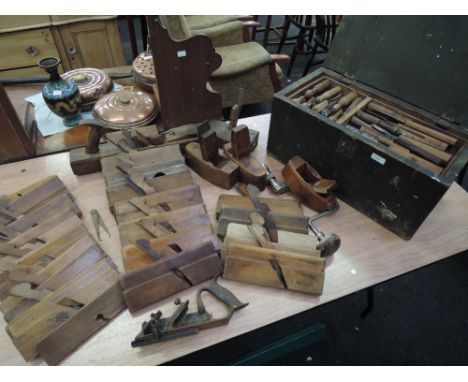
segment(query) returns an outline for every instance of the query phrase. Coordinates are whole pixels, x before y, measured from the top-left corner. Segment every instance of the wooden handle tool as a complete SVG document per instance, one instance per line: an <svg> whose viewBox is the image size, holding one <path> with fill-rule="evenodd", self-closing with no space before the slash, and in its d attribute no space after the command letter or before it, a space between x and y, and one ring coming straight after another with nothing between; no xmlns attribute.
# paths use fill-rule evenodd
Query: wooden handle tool
<svg viewBox="0 0 468 382"><path fill-rule="evenodd" d="M350 105L352 101L354 101L358 96L359 95L355 92L351 92L339 98L338 102L331 107L331 110L336 112L337 111Z"/></svg>
<svg viewBox="0 0 468 382"><path fill-rule="evenodd" d="M316 97L315 100L318 103L320 103L326 100L328 100L336 96L341 93L342 89L340 86L336 86L329 90L319 96Z"/></svg>
<svg viewBox="0 0 468 382"><path fill-rule="evenodd" d="M449 144L453 145L457 142L456 138L444 133L439 131L434 127L430 127L428 126L405 117L399 114L393 110L386 107L374 101L368 103L369 110L371 110L393 119L402 124L409 126L409 127L422 132Z"/></svg>
<svg viewBox="0 0 468 382"><path fill-rule="evenodd" d="M250 183L246 188L247 193L251 200L254 205L263 218L265 222L264 224L269 236L271 242L278 242L278 231L276 225L272 219L270 215L270 209L268 205L262 202L259 197L259 189Z"/></svg>
<svg viewBox="0 0 468 382"><path fill-rule="evenodd" d="M324 101L316 105L312 108L312 110L317 112L320 113L326 109L329 104L329 101L327 100Z"/></svg>
<svg viewBox="0 0 468 382"><path fill-rule="evenodd" d="M308 99L309 99L318 94L324 91L330 87L331 86L331 82L328 80L324 80L315 85L310 89L305 92L305 98Z"/></svg>

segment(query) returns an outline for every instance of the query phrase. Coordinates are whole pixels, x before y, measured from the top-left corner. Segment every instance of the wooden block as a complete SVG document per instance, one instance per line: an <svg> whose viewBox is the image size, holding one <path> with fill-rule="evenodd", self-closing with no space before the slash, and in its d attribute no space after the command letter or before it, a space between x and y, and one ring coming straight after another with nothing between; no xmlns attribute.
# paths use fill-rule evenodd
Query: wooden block
<svg viewBox="0 0 468 382"><path fill-rule="evenodd" d="M157 192L172 190L185 186L193 184L193 179L189 170L162 176L158 176L152 179L147 179L146 182ZM122 201L126 201L134 197L142 196L142 194L130 184L124 184L124 185L108 188L107 193L109 204L112 210L115 204Z"/></svg>
<svg viewBox="0 0 468 382"><path fill-rule="evenodd" d="M46 297L11 321L7 326L7 331L19 351L26 360L31 360L37 356L36 345L44 338L48 336L51 332L73 316L79 310L93 301L105 290L116 283L118 279L118 275L113 265L106 257L92 266L87 272L83 272L77 277ZM74 305L68 305L71 300Z"/></svg>
<svg viewBox="0 0 468 382"><path fill-rule="evenodd" d="M260 200L264 203L268 205L272 213L279 213L289 215L294 215L296 216L303 215L303 210L298 201L292 199L276 198L260 197ZM256 208L248 196L222 194L219 196L216 208L216 218L219 218L223 207L229 208L254 209Z"/></svg>
<svg viewBox="0 0 468 382"><path fill-rule="evenodd" d="M23 232L37 224L41 221L46 219L56 214L58 210L69 208L73 210L77 216L81 216L82 214L80 210L68 193L62 193L52 198L45 203L29 212L29 213L21 216L15 221L8 225L8 228L13 229L18 232Z"/></svg>
<svg viewBox="0 0 468 382"><path fill-rule="evenodd" d="M55 291L81 273L85 271L95 263L106 256L96 245L95 240L87 233L79 239L68 243L68 248L62 248L62 252L56 255L57 257L53 259L46 265L35 275L37 288L34 291L49 290ZM16 309L12 301L8 302L9 308L5 313L7 314L11 310ZM20 296L12 288L9 294L15 296ZM24 300L16 300L18 305L22 305ZM20 280L15 280L10 274L9 280L17 282ZM26 300L28 295L23 295Z"/></svg>
<svg viewBox="0 0 468 382"><path fill-rule="evenodd" d="M25 256L19 260L19 264L28 265L38 264L41 266L47 265L73 244L79 239L88 233L86 229L81 223L80 220L77 216L72 216L64 221L58 226L53 228L51 233L44 244L36 249L30 252Z"/></svg>
<svg viewBox="0 0 468 382"><path fill-rule="evenodd" d="M35 187L30 188L28 191L21 193L21 191L17 192L18 198L9 203L8 208L20 214L24 214L45 201L49 198L61 192L66 191L66 188L62 181L56 176L48 178L45 182L41 182L41 184Z"/></svg>
<svg viewBox="0 0 468 382"><path fill-rule="evenodd" d="M246 125L235 126L231 131L231 146L232 154L236 159L240 159L250 154L250 138L249 131Z"/></svg>
<svg viewBox="0 0 468 382"><path fill-rule="evenodd" d="M223 207L220 215L218 219L218 227L217 234L222 237L226 236L228 224L233 223L248 225L251 224L250 214L256 210L252 209L247 209ZM305 234L308 234L308 224L309 218L302 215L289 215L285 214L271 213L271 219L275 224L279 230L288 231Z"/></svg>
<svg viewBox="0 0 468 382"><path fill-rule="evenodd" d="M101 163L103 174L107 187L111 187L116 186L125 182L125 173L119 169L119 167L126 166L143 174L147 178L152 178L158 173L171 173L178 172L170 168L178 166L182 166L182 171L185 162L178 146L174 145L160 148L155 148L139 151L133 151L129 153L121 153L112 157L104 158Z"/></svg>
<svg viewBox="0 0 468 382"><path fill-rule="evenodd" d="M212 161L216 159L218 155L218 145L217 141L216 134L213 130L211 130L204 133L200 136L200 148L202 159L205 161Z"/></svg>
<svg viewBox="0 0 468 382"><path fill-rule="evenodd" d="M98 153L92 154L88 154L85 147L77 148L70 151L70 165L74 174L77 175L83 175L87 174L101 171L101 159L112 156L117 154L121 152L119 148L110 142L106 142L99 145L99 149Z"/></svg>
<svg viewBox="0 0 468 382"><path fill-rule="evenodd" d="M160 260L154 263L122 276L120 282L127 305L131 312L135 311L164 298L181 290L211 278L217 275L221 272L221 264L215 248L211 242L206 242L201 245L192 249ZM189 284L171 271L175 269L183 274L190 282Z"/></svg>
<svg viewBox="0 0 468 382"><path fill-rule="evenodd" d="M322 259L309 256L300 255L293 253L264 248L254 247L232 243L229 247L229 252L224 261L224 270L223 277L243 282L271 287L280 288L314 294L321 294L323 290L325 261ZM275 267L278 267L279 271L275 271ZM273 261L277 265L272 265Z"/></svg>
<svg viewBox="0 0 468 382"><path fill-rule="evenodd" d="M219 187L226 189L231 189L237 182L239 178L239 167L235 162L228 158L227 158L217 154L209 161L203 159L203 153L200 144L195 142L191 142L185 147L185 151L187 159L187 164L200 176L211 183Z"/></svg>
<svg viewBox="0 0 468 382"><path fill-rule="evenodd" d="M218 251L219 247L219 243L217 238L213 233L211 225L202 226L185 229L171 235L168 235L158 239L153 239L149 241L152 248L164 256L170 256L180 252L188 250L210 240ZM138 269L146 265L153 263L154 259L135 246L128 246L124 248L122 253L124 266L127 272Z"/></svg>
<svg viewBox="0 0 468 382"><path fill-rule="evenodd" d="M235 162L239 167L240 176L240 180L248 184L252 184L256 186L261 191L265 189L266 183L266 173L264 168L258 160L252 155L245 156L239 159L234 156L232 150L231 144L226 144L223 149L226 156Z"/></svg>
<svg viewBox="0 0 468 382"><path fill-rule="evenodd" d="M278 243L271 243L273 249L282 251L305 255L314 258L320 258L320 252L316 248L318 243L317 239L314 235L310 235L278 230ZM259 247L260 245L253 234L252 234L247 225L231 223L228 226L227 232L223 243L222 252L223 257L229 253L229 246L231 243L248 245L254 247Z"/></svg>
<svg viewBox="0 0 468 382"><path fill-rule="evenodd" d="M203 200L201 196L199 187L193 184L189 184L172 190L164 191L141 197L137 197L124 201L116 203L114 207L114 213L119 224L131 222L150 215L159 215L187 207L203 204Z"/></svg>
<svg viewBox="0 0 468 382"><path fill-rule="evenodd" d="M116 282L108 288L98 297L79 311L62 325L51 332L37 344L36 349L37 353L50 365L55 365L59 363L69 354L83 343L87 339L104 326L125 308L125 303L119 284Z"/></svg>
<svg viewBox="0 0 468 382"><path fill-rule="evenodd" d="M122 246L130 245L138 239L151 239L166 236L187 228L211 224L203 204L197 205L143 218L131 222L120 224L119 227L120 237Z"/></svg>
<svg viewBox="0 0 468 382"><path fill-rule="evenodd" d="M40 221L37 225L18 235L7 243L3 244L0 244L0 254L3 246L8 247L12 245L16 246L16 248L20 248L24 245L33 240L40 238L42 234L52 229L58 225L69 217L76 215L72 208L67 207L67 208L61 210L55 211L55 214L44 220Z"/></svg>

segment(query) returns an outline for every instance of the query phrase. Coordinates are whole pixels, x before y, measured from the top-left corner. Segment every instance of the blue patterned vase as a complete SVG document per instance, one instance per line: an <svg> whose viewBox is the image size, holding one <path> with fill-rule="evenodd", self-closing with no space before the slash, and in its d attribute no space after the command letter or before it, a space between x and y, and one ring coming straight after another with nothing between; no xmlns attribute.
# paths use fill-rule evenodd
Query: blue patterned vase
<svg viewBox="0 0 468 382"><path fill-rule="evenodd" d="M60 63L59 59L55 57L48 57L39 61L38 66L47 71L50 77L49 82L45 84L42 90L42 94L45 102L53 113L64 119L64 124L67 126L76 126L81 118L80 114L81 108L81 96L78 88L74 82L62 78L58 72L58 67Z"/></svg>

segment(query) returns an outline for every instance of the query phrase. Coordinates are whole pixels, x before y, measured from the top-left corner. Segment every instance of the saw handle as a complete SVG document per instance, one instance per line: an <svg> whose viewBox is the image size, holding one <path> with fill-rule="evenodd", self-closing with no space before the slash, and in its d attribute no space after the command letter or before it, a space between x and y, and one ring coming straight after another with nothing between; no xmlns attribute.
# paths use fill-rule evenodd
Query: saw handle
<svg viewBox="0 0 468 382"><path fill-rule="evenodd" d="M249 304L247 303L243 303L231 292L227 289L221 286L217 282L218 276L213 280L212 280L208 287L200 289L197 294L197 303L198 313L202 314L206 313L206 309L203 303L201 295L204 291L211 294L220 301L227 305L229 309L229 313L227 319L231 317L234 312L243 308Z"/></svg>

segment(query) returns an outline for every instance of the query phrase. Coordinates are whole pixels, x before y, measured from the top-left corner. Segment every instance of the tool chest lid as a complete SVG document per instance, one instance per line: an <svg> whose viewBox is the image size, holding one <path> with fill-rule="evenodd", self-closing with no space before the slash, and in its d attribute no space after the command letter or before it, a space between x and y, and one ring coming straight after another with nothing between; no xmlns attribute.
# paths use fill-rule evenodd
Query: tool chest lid
<svg viewBox="0 0 468 382"><path fill-rule="evenodd" d="M325 67L341 74L350 75L353 79L433 113L463 125L468 125L468 17L454 16L346 16L341 23L332 44L325 63Z"/></svg>

